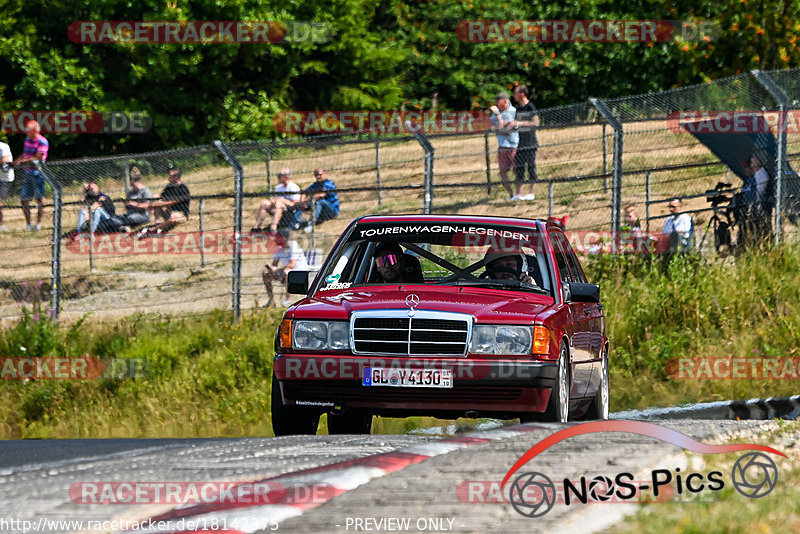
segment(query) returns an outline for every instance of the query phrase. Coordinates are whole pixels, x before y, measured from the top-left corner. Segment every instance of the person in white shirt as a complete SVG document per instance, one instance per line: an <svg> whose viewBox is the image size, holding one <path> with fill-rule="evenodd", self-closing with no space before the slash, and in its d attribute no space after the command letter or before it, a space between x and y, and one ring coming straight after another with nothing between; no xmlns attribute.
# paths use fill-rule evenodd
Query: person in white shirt
<svg viewBox="0 0 800 534"><path fill-rule="evenodd" d="M692 231L692 221L690 216L684 213L680 213L682 206L682 201L678 198L673 198L669 203L669 209L671 214L665 221L662 231L663 235L669 236L670 242L670 249L674 251L678 249L686 250L690 246L690 242Z"/></svg>
<svg viewBox="0 0 800 534"><path fill-rule="evenodd" d="M273 281L277 280L281 283L285 283L289 272L294 270L305 271L311 270L304 252L296 240L287 241L288 232L280 232L275 238L277 248L273 257L272 263L265 264L262 274L262 279L266 289L268 297L267 306L272 305L274 296ZM286 300L282 304L287 305Z"/></svg>
<svg viewBox="0 0 800 534"><path fill-rule="evenodd" d="M254 225L251 232L256 232L261 231L261 225L268 214L272 216L272 220L268 230L271 233L276 233L278 225L286 210L295 207L300 200L301 194L301 190L299 186L291 180L291 172L289 168L282 168L279 172L278 176L279 184L275 189L276 195L269 199L262 201L259 208Z"/></svg>
<svg viewBox="0 0 800 534"><path fill-rule="evenodd" d="M13 159L9 145L5 143L0 142L0 231L6 231L6 228L3 223L3 214L2 210L3 202L7 196L14 178L14 169L10 166Z"/></svg>

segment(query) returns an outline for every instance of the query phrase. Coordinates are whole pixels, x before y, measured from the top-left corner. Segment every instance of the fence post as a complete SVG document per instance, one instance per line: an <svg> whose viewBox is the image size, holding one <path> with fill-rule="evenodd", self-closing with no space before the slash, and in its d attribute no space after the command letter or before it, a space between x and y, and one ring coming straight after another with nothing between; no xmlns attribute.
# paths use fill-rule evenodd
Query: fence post
<svg viewBox="0 0 800 534"><path fill-rule="evenodd" d="M266 150L266 165L267 183L267 187L268 191L272 191L271 182L271 169L270 171L271 163L271 145L267 145Z"/></svg>
<svg viewBox="0 0 800 534"><path fill-rule="evenodd" d="M548 217L552 217L554 209L554 182L550 181L548 184Z"/></svg>
<svg viewBox="0 0 800 534"><path fill-rule="evenodd" d="M603 161L603 171L605 175L609 172L607 161L607 124L603 122L602 129L602 139ZM609 182L608 177L604 177L604 193L608 193L609 186Z"/></svg>
<svg viewBox="0 0 800 534"><path fill-rule="evenodd" d="M95 234L92 228L92 220L94 215L94 211L91 206L87 206L88 219L87 223L89 226L89 237L90 241L89 254L90 272L95 270L94 261L93 251L95 242Z"/></svg>
<svg viewBox="0 0 800 534"><path fill-rule="evenodd" d="M489 149L489 133L488 131L484 133L485 157L486 170L487 190L487 195L491 195L491 165Z"/></svg>
<svg viewBox="0 0 800 534"><path fill-rule="evenodd" d="M232 310L237 321L241 316L241 265L242 237L241 232L242 228L243 174L243 169L239 161L226 145L221 140L215 140L214 145L234 171L235 188L234 191L234 245L232 263Z"/></svg>
<svg viewBox="0 0 800 534"><path fill-rule="evenodd" d="M60 183L57 178L53 175L44 163L34 160L34 164L49 184L53 193L53 228L51 238L51 281L50 316L54 319L58 318L60 311L61 279L61 248L62 214L63 205L62 196L63 191Z"/></svg>
<svg viewBox="0 0 800 534"><path fill-rule="evenodd" d="M767 73L759 70L752 70L751 74L762 86L778 104L779 112L779 124L777 130L777 148L775 174L773 227L773 238L776 246L780 245L783 227L783 205L782 201L785 176L788 165L786 159L787 147L786 132L787 118L786 113L790 100L786 94Z"/></svg>
<svg viewBox="0 0 800 534"><path fill-rule="evenodd" d="M205 263L204 242L204 198L199 198L199 221L200 243L201 267L205 267Z"/></svg>
<svg viewBox="0 0 800 534"><path fill-rule="evenodd" d="M377 192L377 201L379 206L383 205L382 204L381 177L380 168L381 164L380 155L380 139L376 135L375 146L375 164L376 170Z"/></svg>
<svg viewBox="0 0 800 534"><path fill-rule="evenodd" d="M612 192L611 213L611 229L612 235L618 235L620 230L621 212L622 172L623 140L623 129L622 125L603 101L596 98L589 98L590 102L610 126L614 129L613 148L612 175L612 181L611 188ZM612 240L616 245L616 240Z"/></svg>
<svg viewBox="0 0 800 534"><path fill-rule="evenodd" d="M649 235L650 229L650 205L652 196L651 185L651 171L648 170L646 173L646 204L645 208L646 226L646 231Z"/></svg>
<svg viewBox="0 0 800 534"><path fill-rule="evenodd" d="M433 192L434 170L434 148L427 137L420 131L419 127L414 125L410 120L405 122L406 127L420 144L425 151L424 159L425 163L423 214L431 214L433 210Z"/></svg>
<svg viewBox="0 0 800 534"><path fill-rule="evenodd" d="M125 192L126 198L130 188L130 162L126 160L124 168L124 182Z"/></svg>

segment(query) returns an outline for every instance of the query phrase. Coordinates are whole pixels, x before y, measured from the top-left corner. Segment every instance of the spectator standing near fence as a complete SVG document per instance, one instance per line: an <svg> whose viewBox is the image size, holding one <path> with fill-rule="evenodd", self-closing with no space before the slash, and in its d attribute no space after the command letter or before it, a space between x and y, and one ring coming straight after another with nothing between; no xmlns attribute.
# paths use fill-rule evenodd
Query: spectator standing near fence
<svg viewBox="0 0 800 534"><path fill-rule="evenodd" d="M291 172L289 168L282 168L279 172L278 177L279 183L275 190L275 197L262 201L259 208L254 225L251 232L257 232L261 231L261 225L268 214L272 216L269 232L276 233L282 217L287 210L295 208L300 201L301 193L301 189L296 183L291 180Z"/></svg>
<svg viewBox="0 0 800 534"><path fill-rule="evenodd" d="M25 176L22 187L21 202L27 230L35 231L41 229L41 224L44 212L45 190L45 180L40 171L33 166L34 161L46 162L49 150L49 141L40 134L40 127L38 122L31 120L26 123L26 136L22 155L15 160L15 164L22 163ZM38 205L37 222L34 226L31 222L30 201L35 197Z"/></svg>
<svg viewBox="0 0 800 534"><path fill-rule="evenodd" d="M519 135L519 142L515 157L515 172L517 180L517 191L516 196L523 200L535 200L534 190L535 184L538 178L535 160L538 147L538 142L536 131L540 124L538 109L529 98L530 90L526 85L520 85L515 88L513 95L516 102L516 117L512 125L518 129ZM528 193L523 195L524 186L527 181L529 185Z"/></svg>
<svg viewBox="0 0 800 534"><path fill-rule="evenodd" d="M14 179L14 170L11 164L13 159L10 147L8 144L0 142L0 232L8 230L4 224L3 213L2 209L3 203L7 197Z"/></svg>
<svg viewBox="0 0 800 534"><path fill-rule="evenodd" d="M678 198L673 198L669 203L669 208L671 215L666 219L661 233L668 238L670 243L669 248L669 252L684 251L689 250L691 243L691 238L693 227L691 217L685 213L681 213L682 205L682 201Z"/></svg>
<svg viewBox="0 0 800 534"><path fill-rule="evenodd" d="M337 193L335 191L336 187L334 182L326 177L325 169L319 168L314 171L314 175L316 182L307 188L301 200L300 205L301 209L306 210L311 208L311 200L313 200L314 211L313 224L317 225L323 222L338 217L340 205ZM306 232L312 230L310 221L305 227Z"/></svg>
<svg viewBox="0 0 800 534"><path fill-rule="evenodd" d="M182 181L182 172L178 167L169 171L169 182L161 193L160 198L150 203L149 208L153 220L159 221L154 225L139 232L139 237L147 237L166 233L179 224L188 220L191 195L189 189Z"/></svg>
<svg viewBox="0 0 800 534"><path fill-rule="evenodd" d="M495 96L495 105L490 108L490 121L495 130L498 144L498 161L501 179L503 186L509 194L510 200L519 200L520 198L515 192L508 179L508 172L514 169L514 163L516 152L519 142L519 133L514 128L514 120L516 116L516 109L510 105L509 93L501 92Z"/></svg>
<svg viewBox="0 0 800 534"><path fill-rule="evenodd" d="M146 224L151 220L148 211L153 193L143 183L141 174L135 166L131 172L130 183L131 187L126 196L126 215L120 216L119 219L121 225L129 227L134 227Z"/></svg>

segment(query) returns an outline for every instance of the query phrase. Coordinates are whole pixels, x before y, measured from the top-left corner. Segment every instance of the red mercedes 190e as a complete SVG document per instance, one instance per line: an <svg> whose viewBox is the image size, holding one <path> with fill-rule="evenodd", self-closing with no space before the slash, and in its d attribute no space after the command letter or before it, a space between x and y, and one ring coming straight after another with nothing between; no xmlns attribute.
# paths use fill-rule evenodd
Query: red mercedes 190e
<svg viewBox="0 0 800 534"><path fill-rule="evenodd" d="M562 421L578 418L603 419L608 417L608 341L598 285L589 283L561 227L538 220L475 216L408 215L404 216L366 216L353 221L339 239L312 283L308 272L292 271L287 279L289 292L307 296L288 308L276 335L272 390L272 418L275 435L315 433L321 413L328 412L329 433L369 433L373 415L393 416L428 415L448 418L477 416Z"/></svg>

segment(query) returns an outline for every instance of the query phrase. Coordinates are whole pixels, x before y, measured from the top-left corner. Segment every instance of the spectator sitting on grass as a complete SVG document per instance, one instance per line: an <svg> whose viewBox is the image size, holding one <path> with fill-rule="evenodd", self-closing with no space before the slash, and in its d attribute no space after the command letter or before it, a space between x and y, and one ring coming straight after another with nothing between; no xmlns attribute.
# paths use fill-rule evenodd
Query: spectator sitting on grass
<svg viewBox="0 0 800 534"><path fill-rule="evenodd" d="M253 228L251 229L251 233L263 231L260 226L269 213L272 217L271 223L269 227L268 232L273 234L277 232L278 226L285 212L290 209L294 209L300 200L300 187L291 180L291 172L289 168L282 168L279 172L278 176L279 184L275 189L276 194L273 198L262 201L259 208Z"/></svg>
<svg viewBox="0 0 800 534"><path fill-rule="evenodd" d="M158 221L155 225L141 230L139 236L144 237L166 233L179 224L188 220L191 195L189 189L182 181L182 173L180 169L174 168L169 171L169 182L161 193L159 200L152 201L148 206L153 220Z"/></svg>
<svg viewBox="0 0 800 534"><path fill-rule="evenodd" d="M131 187L126 196L126 214L119 217L120 224L129 227L135 227L146 224L151 220L148 211L152 194L148 187L143 185L141 173L137 167L133 167L131 171L130 183Z"/></svg>
<svg viewBox="0 0 800 534"><path fill-rule="evenodd" d="M83 226L90 218L90 210L91 212L91 221L89 226L89 230L94 233L99 229L103 231L114 231L118 225L114 218L115 210L113 202L108 196L101 192L97 184L94 180L90 180L83 185L83 192L82 201L86 206L80 210L77 226L75 234L83 231Z"/></svg>
<svg viewBox="0 0 800 534"><path fill-rule="evenodd" d="M300 209L305 210L311 209L311 200L313 199L314 212L313 225L317 225L323 222L337 217L339 213L339 201L337 193L335 191L336 187L334 182L326 177L326 173L321 167L314 171L315 182L305 190L299 205ZM311 230L311 222L307 222L305 228L306 233Z"/></svg>

